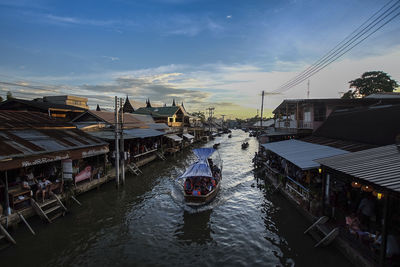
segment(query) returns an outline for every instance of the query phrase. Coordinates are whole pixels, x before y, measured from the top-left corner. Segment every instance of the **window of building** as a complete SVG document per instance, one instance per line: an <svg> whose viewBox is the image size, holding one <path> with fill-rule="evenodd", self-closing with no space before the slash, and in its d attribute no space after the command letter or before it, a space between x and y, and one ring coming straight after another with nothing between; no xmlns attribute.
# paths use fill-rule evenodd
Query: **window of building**
<svg viewBox="0 0 400 267"><path fill-rule="evenodd" d="M314 121L324 121L326 117L326 109L325 105L321 104L318 104L314 105Z"/></svg>

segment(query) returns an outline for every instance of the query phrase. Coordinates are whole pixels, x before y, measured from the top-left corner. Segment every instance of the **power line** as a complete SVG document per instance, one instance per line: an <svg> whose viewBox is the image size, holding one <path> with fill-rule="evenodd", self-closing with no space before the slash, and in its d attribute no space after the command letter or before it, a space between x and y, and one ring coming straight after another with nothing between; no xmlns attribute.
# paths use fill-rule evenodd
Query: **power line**
<svg viewBox="0 0 400 267"><path fill-rule="evenodd" d="M334 47L321 58L310 66L295 77L279 87L278 89L286 87L298 77L305 74L310 70L314 68L314 66L318 65L333 53L338 49L340 49L340 46L348 39L352 39L356 36L352 36L359 30L381 11L392 2L395 0L391 0L376 12L363 23L356 29Z"/></svg>
<svg viewBox="0 0 400 267"><path fill-rule="evenodd" d="M313 64L305 70L275 90L273 92L281 92L286 91L307 79L327 66L339 58L380 29L399 15L400 14L396 14L390 18L385 22L365 37L362 37L393 13L400 8L399 4L400 0L387 9L381 14L366 26L360 31L359 30L366 24L371 20L387 6L394 0L391 0L375 13L366 21L320 59ZM356 45L351 46L354 42L356 42ZM360 38L363 39L357 42ZM357 35L355 33L358 31Z"/></svg>
<svg viewBox="0 0 400 267"><path fill-rule="evenodd" d="M329 65L341 57L349 51L369 37L388 23L395 18L400 15L400 12L399 12L389 20L379 27L362 39L346 50L345 51L342 50L338 52L344 51L339 54L334 58L327 62L323 65L317 69L315 70L310 74L306 76L301 77L300 80L297 81L289 87L283 89L286 91L302 82L315 74Z"/></svg>

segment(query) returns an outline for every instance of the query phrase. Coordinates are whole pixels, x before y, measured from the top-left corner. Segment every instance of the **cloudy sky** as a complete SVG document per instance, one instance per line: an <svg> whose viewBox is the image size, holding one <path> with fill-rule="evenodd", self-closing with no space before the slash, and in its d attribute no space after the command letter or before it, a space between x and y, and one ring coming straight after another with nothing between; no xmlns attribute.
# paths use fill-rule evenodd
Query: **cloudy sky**
<svg viewBox="0 0 400 267"><path fill-rule="evenodd" d="M30 99L44 95L71 94L88 97L90 106L113 107L113 96L129 95L130 99L143 102L148 98L155 104L171 104L173 97L190 111L202 111L211 106L216 107L216 114L225 114L229 117L253 117L261 106L261 90L273 91L317 60L352 32L389 1L373 0L239 0L216 1L212 0L146 0L134 1L124 0L108 1L0 0L0 95L4 96L10 89L15 97ZM400 15L344 56L310 78L310 98L340 97L341 92L348 90L348 81L358 77L365 71L383 70L400 82ZM265 102L267 114L285 98L306 98L307 82L303 83L278 95L267 95Z"/></svg>

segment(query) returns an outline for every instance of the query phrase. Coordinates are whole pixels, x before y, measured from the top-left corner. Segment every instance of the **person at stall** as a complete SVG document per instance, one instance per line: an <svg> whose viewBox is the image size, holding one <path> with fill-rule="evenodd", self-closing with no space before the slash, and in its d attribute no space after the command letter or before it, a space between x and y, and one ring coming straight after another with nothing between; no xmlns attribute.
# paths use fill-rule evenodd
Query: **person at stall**
<svg viewBox="0 0 400 267"><path fill-rule="evenodd" d="M53 184L52 183L44 177L43 178L38 184L38 188L35 194L35 195L37 201L40 194L42 195L42 202L44 202L44 199L46 195L46 193L50 194L51 192L49 190L49 185Z"/></svg>
<svg viewBox="0 0 400 267"><path fill-rule="evenodd" d="M386 249L386 257L389 258L400 255L400 248L395 236L392 234L388 234L387 236ZM381 246L382 242L382 237L381 233L377 231L373 242L372 247L375 252L378 252Z"/></svg>
<svg viewBox="0 0 400 267"><path fill-rule="evenodd" d="M369 194L365 196L361 201L358 208L358 211L361 217L361 223L366 226L367 229L370 230L370 222L373 216L374 218L375 214L375 202L371 194Z"/></svg>
<svg viewBox="0 0 400 267"><path fill-rule="evenodd" d="M351 233L353 233L353 234L360 230L360 221L356 214L356 213L353 212L348 216L345 217L346 225Z"/></svg>
<svg viewBox="0 0 400 267"><path fill-rule="evenodd" d="M23 189L30 190L31 188L29 185L29 184L26 177L24 177L21 184L21 188Z"/></svg>

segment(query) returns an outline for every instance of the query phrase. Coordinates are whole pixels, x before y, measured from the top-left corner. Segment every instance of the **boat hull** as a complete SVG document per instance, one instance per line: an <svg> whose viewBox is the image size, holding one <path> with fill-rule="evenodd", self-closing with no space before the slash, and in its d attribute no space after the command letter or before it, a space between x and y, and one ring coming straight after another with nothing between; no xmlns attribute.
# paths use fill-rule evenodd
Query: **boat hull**
<svg viewBox="0 0 400 267"><path fill-rule="evenodd" d="M192 206L201 206L206 204L210 202L215 198L217 194L220 189L220 184L221 180L220 180L213 191L212 191L206 195L196 196L184 194L185 201L187 205Z"/></svg>

